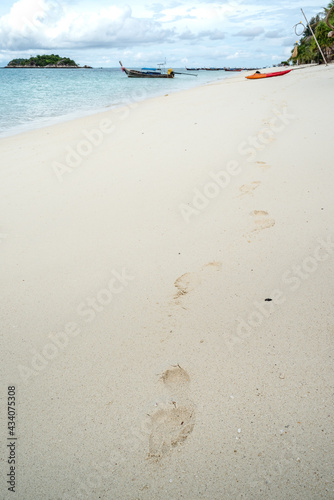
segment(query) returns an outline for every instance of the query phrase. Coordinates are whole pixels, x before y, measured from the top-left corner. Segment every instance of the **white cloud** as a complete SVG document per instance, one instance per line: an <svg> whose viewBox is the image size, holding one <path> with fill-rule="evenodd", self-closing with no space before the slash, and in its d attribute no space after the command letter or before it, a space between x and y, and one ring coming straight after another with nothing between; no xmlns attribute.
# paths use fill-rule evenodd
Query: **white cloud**
<svg viewBox="0 0 334 500"><path fill-rule="evenodd" d="M163 29L160 23L150 19L133 18L130 6L118 7L112 6L98 10L81 12L68 6L63 7L56 3L45 0L20 0L12 6L10 13L0 18L0 44L3 49L12 50L68 48L109 46L120 47L133 44L146 44L162 41L175 35L172 29Z"/></svg>
<svg viewBox="0 0 334 500"><path fill-rule="evenodd" d="M270 38L282 38L282 32L279 30L272 30L274 31L270 31L266 32L265 37Z"/></svg>
<svg viewBox="0 0 334 500"><path fill-rule="evenodd" d="M240 31L233 36L236 36L245 37L249 39L252 39L264 33L264 31L263 27L253 27L255 28L251 28L245 29Z"/></svg>
<svg viewBox="0 0 334 500"><path fill-rule="evenodd" d="M220 30L216 29L211 31L210 30L199 33L201 34L199 35L203 37L206 36L211 40L221 40L225 38L225 33L224 33Z"/></svg>
<svg viewBox="0 0 334 500"><path fill-rule="evenodd" d="M242 58L249 57L250 55L248 52L244 51L237 51L233 53L230 53L227 57L228 60L232 60L236 59L237 60Z"/></svg>
<svg viewBox="0 0 334 500"><path fill-rule="evenodd" d="M186 30L180 34L178 38L181 40L197 40L199 41L205 39L216 41L214 40L222 40L225 38L225 34L221 31L216 29L217 30L210 30L202 31L198 33L193 32L188 29Z"/></svg>
<svg viewBox="0 0 334 500"><path fill-rule="evenodd" d="M1 0L0 12L8 12L0 17L0 60L7 62L14 57L26 57L31 54L50 52L59 53L91 65L116 64L121 54L128 52L128 65L143 59L147 65L161 58L174 61L188 60L190 65L207 66L223 66L227 56L235 58L236 65L252 65L266 57L269 62L272 56L283 57L286 49L293 47L296 37L291 27L300 20L300 3L296 0L267 1L263 0L151 0L145 0L73 0ZM324 4L321 0L304 0L303 7L309 18L321 10ZM263 45L261 57L257 51L258 45Z"/></svg>
<svg viewBox="0 0 334 500"><path fill-rule="evenodd" d="M180 40L194 40L196 37L196 35L188 29L187 30L180 34L179 37Z"/></svg>

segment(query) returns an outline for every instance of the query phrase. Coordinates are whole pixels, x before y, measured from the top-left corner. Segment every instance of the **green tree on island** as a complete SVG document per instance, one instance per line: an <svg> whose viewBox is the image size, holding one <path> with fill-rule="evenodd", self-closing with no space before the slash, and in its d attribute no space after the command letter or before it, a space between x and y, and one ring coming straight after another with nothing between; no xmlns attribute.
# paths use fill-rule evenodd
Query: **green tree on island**
<svg viewBox="0 0 334 500"><path fill-rule="evenodd" d="M63 58L58 55L50 54L52 55L38 55L34 57L30 57L29 59L13 59L7 66L38 67L45 67L49 65L55 65L60 64L64 66L77 66L74 60L67 57Z"/></svg>

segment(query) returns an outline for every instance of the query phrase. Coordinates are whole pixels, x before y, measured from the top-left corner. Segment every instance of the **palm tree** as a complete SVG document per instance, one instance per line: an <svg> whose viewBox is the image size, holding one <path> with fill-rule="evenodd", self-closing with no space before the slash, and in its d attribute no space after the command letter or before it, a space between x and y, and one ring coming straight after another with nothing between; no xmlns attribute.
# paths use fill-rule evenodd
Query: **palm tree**
<svg viewBox="0 0 334 500"><path fill-rule="evenodd" d="M328 27L334 30L334 25L333 27L334 21L334 0L328 4L327 8L324 8L326 16L325 21Z"/></svg>
<svg viewBox="0 0 334 500"><path fill-rule="evenodd" d="M331 0L327 6L323 8L323 12L318 14L310 19L309 23L317 39L320 46L325 53L328 61L334 58L334 47L333 43L334 29L334 0ZM315 60L321 61L319 51L308 24L298 45L298 54L296 58L291 58L294 64L299 60L302 63L308 63Z"/></svg>

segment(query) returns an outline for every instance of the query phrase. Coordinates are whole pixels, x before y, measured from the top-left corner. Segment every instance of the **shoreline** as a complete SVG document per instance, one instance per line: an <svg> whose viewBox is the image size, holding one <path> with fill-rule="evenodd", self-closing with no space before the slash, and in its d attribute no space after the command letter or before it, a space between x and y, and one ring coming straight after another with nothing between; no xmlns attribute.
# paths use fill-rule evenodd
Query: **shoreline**
<svg viewBox="0 0 334 500"><path fill-rule="evenodd" d="M5 132L0 132L0 141L5 138L12 137L33 131L60 124L101 113L110 111L112 109L117 109L123 106L128 106L130 101L130 105L164 95L164 90L161 93L155 94L149 97L146 95L143 97L137 97L133 101L133 96L124 98L124 102L118 102L114 104L109 104L101 108L96 108L88 110L79 110L70 112L69 114L59 115L51 117L35 119L32 123L28 122L23 124L17 125ZM195 88L205 86L217 82L232 78L239 75L225 75L220 79L218 79L213 82L201 82L197 85L189 88ZM182 89L168 90L171 94L185 91L189 89ZM21 68L24 69L34 69L32 68ZM57 68L48 68L52 70ZM92 68L96 70L101 68ZM34 68L37 69L45 69L43 68ZM84 68L76 68L80 70ZM120 69L118 68L110 68L113 69ZM1 69L7 69L5 68L0 68Z"/></svg>
<svg viewBox="0 0 334 500"><path fill-rule="evenodd" d="M28 122L14 126L8 130L0 133L0 139L14 136L34 130L39 130L46 127L65 122L96 114L113 109L117 108L137 102L163 95L166 91L166 89L157 93L153 92L152 96L148 96L146 90L142 92L145 94L143 96L135 95L124 96L120 102L110 103L102 107L95 107L91 109L78 109L65 114L47 117L40 117L32 122ZM168 93L175 93L192 88L200 86L204 86L213 82L199 82L197 85L184 88L169 89ZM227 78L232 78L236 75L225 75L213 81L221 81ZM113 69L119 71L119 68L103 68L108 70ZM92 68L96 70L100 70L100 68ZM43 68L34 68L37 69L45 69ZM25 69L32 69L30 68L22 68Z"/></svg>
<svg viewBox="0 0 334 500"><path fill-rule="evenodd" d="M2 275L0 298L4 336L1 375L8 385L18 387L18 486L28 500L83 498L143 499L182 498L189 500L231 498L267 499L328 498L334 486L331 464L333 421L331 406L333 330L332 303L334 236L331 227L334 218L331 117L325 111L333 93L334 67L316 66L275 78L250 81L243 75L156 97L0 140L2 164L0 171L0 244ZM43 476L43 485L36 491L36 477ZM8 472L5 460L0 466L4 478ZM47 448L49 460L40 463Z"/></svg>
<svg viewBox="0 0 334 500"><path fill-rule="evenodd" d="M78 119L83 118L110 111L112 109L121 108L125 103L108 104L101 108L96 108L88 110L83 110L71 111L69 114L59 115L51 117L35 119L33 123L29 122L11 127L8 131L0 133L0 141L3 139L16 136L36 130L40 130L46 127L49 127L70 121L74 121ZM202 82L193 87L182 89L171 90L170 93L174 93L185 92L194 88L203 87L217 83L218 84L228 79L241 78L253 73L253 71L243 71L240 73L228 74L221 78L214 81L204 83ZM148 97L146 96L132 102L142 102L148 99L153 99L157 97L165 95L162 93ZM293 71L300 69L305 69L318 66L322 66L316 64L310 65L296 66L292 68ZM278 68L273 67L271 68L265 68L260 71L264 72L269 72ZM22 69L58 69L56 68L19 68ZM76 68L68 68L71 69L88 69L81 67ZM0 69L11 69L5 67ZM91 68L94 69L102 69L100 68ZM104 69L109 69L111 68L101 68ZM117 67L111 69L118 69Z"/></svg>

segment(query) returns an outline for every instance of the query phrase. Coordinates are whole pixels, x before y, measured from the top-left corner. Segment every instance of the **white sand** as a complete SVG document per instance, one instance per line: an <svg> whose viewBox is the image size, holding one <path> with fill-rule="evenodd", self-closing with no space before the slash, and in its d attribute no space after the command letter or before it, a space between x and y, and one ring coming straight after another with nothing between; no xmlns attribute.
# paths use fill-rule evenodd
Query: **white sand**
<svg viewBox="0 0 334 500"><path fill-rule="evenodd" d="M245 80L244 74L230 80L142 102L125 109L103 113L1 140L1 217L0 221L2 344L1 380L4 399L7 385L17 386L17 494L6 491L7 455L1 463L1 498L36 499L186 500L334 498L333 466L333 262L334 256L333 205L333 101L334 65L299 69L283 77L254 81ZM100 127L105 131L90 138L97 144L88 146L86 135ZM66 160L70 150L82 153ZM0 429L7 439L5 419ZM70 161L79 165L69 169Z"/></svg>

